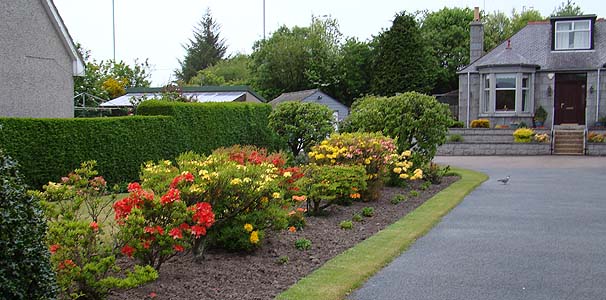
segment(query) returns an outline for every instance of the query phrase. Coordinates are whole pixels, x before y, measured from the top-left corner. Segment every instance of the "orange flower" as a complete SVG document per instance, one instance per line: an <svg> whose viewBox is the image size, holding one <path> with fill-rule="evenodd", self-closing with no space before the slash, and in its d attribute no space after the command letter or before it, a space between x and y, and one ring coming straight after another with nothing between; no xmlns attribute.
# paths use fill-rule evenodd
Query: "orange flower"
<svg viewBox="0 0 606 300"><path fill-rule="evenodd" d="M295 210L298 212L306 212L306 209L300 207Z"/></svg>
<svg viewBox="0 0 606 300"><path fill-rule="evenodd" d="M297 212L293 211L290 211L288 214L289 217L295 214Z"/></svg>
<svg viewBox="0 0 606 300"><path fill-rule="evenodd" d="M350 198L355 199L356 199L360 198L360 194L358 193L352 193L351 195L350 193Z"/></svg>
<svg viewBox="0 0 606 300"><path fill-rule="evenodd" d="M292 198L294 201L301 202L306 200L306 196L304 195L300 196L292 196Z"/></svg>
<svg viewBox="0 0 606 300"><path fill-rule="evenodd" d="M293 233L297 231L295 227L294 226L290 226L288 230L292 233Z"/></svg>
<svg viewBox="0 0 606 300"><path fill-rule="evenodd" d="M50 253L53 254L60 248L60 245L58 244L54 244L50 246Z"/></svg>
<svg viewBox="0 0 606 300"><path fill-rule="evenodd" d="M94 221L92 221L89 226L90 226L90 227L93 231L97 232L99 228L99 225Z"/></svg>

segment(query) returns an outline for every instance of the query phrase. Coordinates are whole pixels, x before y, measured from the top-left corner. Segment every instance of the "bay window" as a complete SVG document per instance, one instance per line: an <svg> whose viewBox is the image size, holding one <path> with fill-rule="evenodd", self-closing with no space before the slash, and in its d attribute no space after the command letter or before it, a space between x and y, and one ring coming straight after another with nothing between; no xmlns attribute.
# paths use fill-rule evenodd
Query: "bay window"
<svg viewBox="0 0 606 300"><path fill-rule="evenodd" d="M507 115L530 114L533 101L532 96L533 90L532 85L532 81L534 77L534 73L486 73L481 75L481 94L480 98L481 104L481 113L484 115Z"/></svg>

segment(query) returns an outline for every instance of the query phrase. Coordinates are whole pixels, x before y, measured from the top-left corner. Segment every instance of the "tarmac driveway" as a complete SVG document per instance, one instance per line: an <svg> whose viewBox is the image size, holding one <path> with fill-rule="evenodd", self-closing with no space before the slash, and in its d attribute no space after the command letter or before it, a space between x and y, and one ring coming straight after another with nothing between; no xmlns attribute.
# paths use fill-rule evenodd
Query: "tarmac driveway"
<svg viewBox="0 0 606 300"><path fill-rule="evenodd" d="M477 170L489 174L491 178L474 191L433 229L393 262L367 281L363 287L350 295L350 299L533 299L606 299L606 158L594 157L542 156L538 157L436 157L436 162ZM511 174L510 184L504 185L496 180Z"/></svg>

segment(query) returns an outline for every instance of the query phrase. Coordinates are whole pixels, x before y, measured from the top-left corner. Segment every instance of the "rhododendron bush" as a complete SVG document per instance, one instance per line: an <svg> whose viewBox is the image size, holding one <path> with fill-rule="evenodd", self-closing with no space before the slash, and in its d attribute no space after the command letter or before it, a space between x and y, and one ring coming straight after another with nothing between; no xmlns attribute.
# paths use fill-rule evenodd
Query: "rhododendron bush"
<svg viewBox="0 0 606 300"><path fill-rule="evenodd" d="M143 188L168 193L172 190L179 190L179 200L190 206L196 203L209 203L214 214L215 221L212 227L208 229L208 240L211 245L230 250L252 250L261 244L266 228L285 228L288 223L286 207L291 205L290 198L298 191L295 182L304 175L298 168L286 168L284 156L280 154L267 154L265 150L249 147L233 146L235 147L218 149L209 156L199 155L191 152L185 153L178 157L175 164L169 162L147 163L142 170L141 183ZM197 239L193 245L193 252L198 256L203 255L206 239ZM244 224L250 224L255 229L249 232L244 228Z"/></svg>
<svg viewBox="0 0 606 300"><path fill-rule="evenodd" d="M48 230L46 238L51 255L51 261L56 273L56 279L60 289L59 298L64 299L104 299L110 289L121 288L131 288L156 279L158 275L153 268L136 266L133 271L128 271L121 275L119 269L116 265L116 258L113 247L108 243L109 239L104 233L100 223L106 220L101 212L112 203L113 198L107 188L105 180L94 171L95 161L90 161L82 164L80 168L62 179L62 183L55 183L51 182L45 186L42 192L30 192L41 200L47 218Z"/></svg>
<svg viewBox="0 0 606 300"><path fill-rule="evenodd" d="M409 159L412 154L409 150L405 151L401 154L397 154L396 142L392 139L384 136L379 133L345 133L343 134L334 134L329 138L323 141L318 145L311 148L312 151L308 154L311 162L320 165L361 165L365 167L367 178L367 190L363 191L365 200L375 200L379 198L379 194L384 178L391 173L397 173L396 177L405 180L413 180L422 178L422 172L420 168L415 168Z"/></svg>

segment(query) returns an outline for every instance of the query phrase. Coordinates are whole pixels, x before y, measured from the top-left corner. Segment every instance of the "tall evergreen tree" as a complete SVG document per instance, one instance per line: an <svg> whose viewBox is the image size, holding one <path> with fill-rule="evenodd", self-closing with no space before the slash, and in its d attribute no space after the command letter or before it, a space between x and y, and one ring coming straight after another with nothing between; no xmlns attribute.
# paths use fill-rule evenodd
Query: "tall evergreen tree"
<svg viewBox="0 0 606 300"><path fill-rule="evenodd" d="M186 55L184 59L179 61L181 69L175 71L176 78L187 83L192 77L196 76L197 72L211 66L223 58L227 49L225 42L219 35L220 25L218 25L212 17L209 8L197 27L194 28L194 36L184 48L186 51Z"/></svg>
<svg viewBox="0 0 606 300"><path fill-rule="evenodd" d="M376 38L375 58L373 71L372 92L378 95L392 95L409 91L415 91L423 93L427 93L432 90L434 86L437 63L427 42L423 37L414 15L404 12L396 14L391 28L379 34Z"/></svg>

